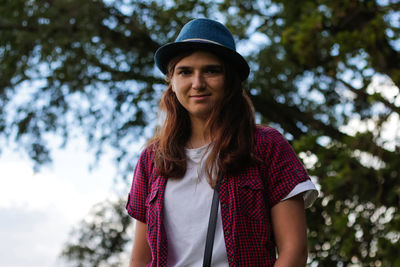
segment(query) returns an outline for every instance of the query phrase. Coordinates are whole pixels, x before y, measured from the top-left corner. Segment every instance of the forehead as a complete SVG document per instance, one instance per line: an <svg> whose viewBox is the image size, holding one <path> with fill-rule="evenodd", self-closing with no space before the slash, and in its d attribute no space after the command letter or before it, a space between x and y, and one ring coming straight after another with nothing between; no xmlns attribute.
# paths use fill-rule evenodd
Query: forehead
<svg viewBox="0 0 400 267"><path fill-rule="evenodd" d="M183 58L179 61L177 63L175 67L185 66L189 66L193 67L207 65L223 65L222 60L212 53L205 51L196 51L191 54Z"/></svg>

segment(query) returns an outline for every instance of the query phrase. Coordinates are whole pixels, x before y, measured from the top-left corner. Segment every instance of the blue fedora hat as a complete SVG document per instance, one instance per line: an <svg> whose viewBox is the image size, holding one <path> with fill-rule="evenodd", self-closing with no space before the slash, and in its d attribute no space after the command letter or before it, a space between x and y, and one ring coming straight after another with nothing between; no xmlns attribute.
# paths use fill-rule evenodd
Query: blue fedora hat
<svg viewBox="0 0 400 267"><path fill-rule="evenodd" d="M170 60L181 53L187 51L200 50L204 50L212 52L231 63L237 70L241 80L247 79L250 70L246 61L236 50L235 42L232 35L224 25L216 21L202 18L200 19L195 19L184 25L175 41L175 42L165 44L157 50L154 57L157 66L165 75L167 72L167 67Z"/></svg>

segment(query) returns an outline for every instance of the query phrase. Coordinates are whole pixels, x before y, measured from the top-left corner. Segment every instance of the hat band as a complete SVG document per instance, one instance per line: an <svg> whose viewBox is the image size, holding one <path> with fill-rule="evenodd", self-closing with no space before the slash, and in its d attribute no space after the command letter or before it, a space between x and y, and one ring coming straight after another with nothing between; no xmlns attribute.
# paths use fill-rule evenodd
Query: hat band
<svg viewBox="0 0 400 267"><path fill-rule="evenodd" d="M182 42L190 42L195 41L200 42L204 42L216 44L221 46L223 45L217 42L206 39L198 38L191 38L189 39L182 40Z"/></svg>

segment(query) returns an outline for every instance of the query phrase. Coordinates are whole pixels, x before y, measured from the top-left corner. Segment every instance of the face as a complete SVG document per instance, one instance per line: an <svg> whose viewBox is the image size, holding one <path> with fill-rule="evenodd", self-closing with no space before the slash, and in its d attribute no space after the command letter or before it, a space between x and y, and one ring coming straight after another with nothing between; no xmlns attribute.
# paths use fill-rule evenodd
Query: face
<svg viewBox="0 0 400 267"><path fill-rule="evenodd" d="M217 105L224 96L225 82L225 73L222 61L212 53L201 51L197 51L183 58L175 65L171 79L172 89L181 105L187 110L191 119L196 119L207 120L208 117L213 108Z"/></svg>

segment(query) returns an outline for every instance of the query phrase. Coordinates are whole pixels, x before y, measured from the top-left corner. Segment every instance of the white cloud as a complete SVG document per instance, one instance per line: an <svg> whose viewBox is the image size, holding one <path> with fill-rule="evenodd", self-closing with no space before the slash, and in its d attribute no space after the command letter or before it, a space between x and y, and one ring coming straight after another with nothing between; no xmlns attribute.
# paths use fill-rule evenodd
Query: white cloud
<svg viewBox="0 0 400 267"><path fill-rule="evenodd" d="M69 229L69 225L60 218L58 218L51 212L41 212L32 210L30 211L13 207L7 208L1 207L0 214L2 219L0 224L1 228L0 237L2 241L0 244L0 266L16 267L21 266L31 267L36 266L55 266L56 257L59 253L60 246L65 238L65 232Z"/></svg>
<svg viewBox="0 0 400 267"><path fill-rule="evenodd" d="M74 221L82 217L85 211L92 205L94 201L99 201L106 196L107 190L99 190L86 194L81 194L77 188L77 184L73 184L71 180L61 179L51 172L45 171L35 174L26 162L9 162L5 163L0 163L0 167L3 177L0 181L0 208L14 208L28 211L45 212L52 210L60 212L61 216L68 215L68 221Z"/></svg>
<svg viewBox="0 0 400 267"><path fill-rule="evenodd" d="M87 168L89 160L86 153L77 153L73 151L64 150L53 155L55 160L52 169L44 169L39 173L34 173L28 161L21 160L13 154L2 154L0 165L0 252L0 266L15 267L52 267L61 265L57 258L70 231L89 211L93 205L111 196L111 187L113 175L115 170L110 163L102 163L102 167L91 173Z"/></svg>

